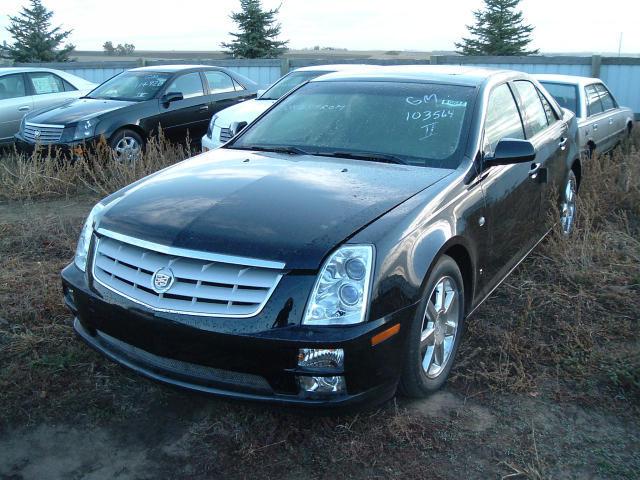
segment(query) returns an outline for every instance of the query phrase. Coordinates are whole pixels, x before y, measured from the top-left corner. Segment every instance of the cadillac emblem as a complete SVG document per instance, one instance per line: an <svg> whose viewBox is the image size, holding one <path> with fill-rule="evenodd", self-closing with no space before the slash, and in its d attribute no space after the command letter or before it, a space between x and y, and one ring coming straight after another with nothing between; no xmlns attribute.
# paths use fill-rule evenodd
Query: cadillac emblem
<svg viewBox="0 0 640 480"><path fill-rule="evenodd" d="M39 139L41 135L41 131L40 130L36 130L35 129L34 134L35 139Z"/></svg>
<svg viewBox="0 0 640 480"><path fill-rule="evenodd" d="M164 267L154 272L152 279L152 286L154 290L158 293L163 293L169 290L173 284L175 280L174 273L168 268Z"/></svg>

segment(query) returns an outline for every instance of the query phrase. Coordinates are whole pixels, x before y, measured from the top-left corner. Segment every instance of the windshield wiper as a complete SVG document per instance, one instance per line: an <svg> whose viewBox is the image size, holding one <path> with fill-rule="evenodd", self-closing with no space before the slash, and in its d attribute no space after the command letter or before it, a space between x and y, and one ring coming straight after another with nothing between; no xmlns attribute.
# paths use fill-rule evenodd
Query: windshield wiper
<svg viewBox="0 0 640 480"><path fill-rule="evenodd" d="M360 152L338 151L318 153L317 155L360 160L368 160L386 163L409 165L406 161L396 156L388 154Z"/></svg>
<svg viewBox="0 0 640 480"><path fill-rule="evenodd" d="M282 153L298 155L308 155L309 152L294 146L273 146L251 145L248 145L240 147L230 146L233 148L243 150L251 150L269 152Z"/></svg>

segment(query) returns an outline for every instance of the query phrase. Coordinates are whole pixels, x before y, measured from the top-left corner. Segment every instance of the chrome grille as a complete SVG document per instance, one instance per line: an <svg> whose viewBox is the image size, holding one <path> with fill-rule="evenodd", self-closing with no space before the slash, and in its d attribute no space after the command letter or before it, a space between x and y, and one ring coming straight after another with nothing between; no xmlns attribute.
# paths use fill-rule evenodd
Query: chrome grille
<svg viewBox="0 0 640 480"><path fill-rule="evenodd" d="M220 133L219 140L224 143L225 143L230 140L232 136L230 128L221 128Z"/></svg>
<svg viewBox="0 0 640 480"><path fill-rule="evenodd" d="M206 316L237 317L249 317L258 314L264 306L281 278L284 265L280 263L179 249L138 240L99 228L93 263L93 275L96 281L109 289L134 301L160 311ZM161 291L154 286L154 274L160 271L164 273L168 268L174 277L168 289Z"/></svg>
<svg viewBox="0 0 640 480"><path fill-rule="evenodd" d="M49 125L37 124L26 122L24 128L23 135L25 139L33 143L48 144L55 143L59 141L62 135L64 129L64 125Z"/></svg>

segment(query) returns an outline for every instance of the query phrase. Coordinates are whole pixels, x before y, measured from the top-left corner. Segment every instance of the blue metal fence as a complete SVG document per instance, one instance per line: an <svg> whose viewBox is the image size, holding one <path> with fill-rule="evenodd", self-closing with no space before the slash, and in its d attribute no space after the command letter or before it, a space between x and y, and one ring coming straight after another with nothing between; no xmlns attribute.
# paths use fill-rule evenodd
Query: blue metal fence
<svg viewBox="0 0 640 480"><path fill-rule="evenodd" d="M429 61L358 59L347 60L289 59L250 59L190 60L188 63L216 65L228 68L257 82L262 89L274 82L283 74L295 68L326 63L360 63L389 65L419 63L472 65L486 67L518 70L530 73L551 73L600 77L609 87L620 104L631 107L638 117L640 113L640 58L627 58L588 56L581 57L567 56L484 57L442 56L433 56ZM156 65L182 63L188 62L169 60L141 61L134 62L72 62L40 65L64 70L93 82L99 83L124 70L143 65ZM29 66L24 63L19 66Z"/></svg>

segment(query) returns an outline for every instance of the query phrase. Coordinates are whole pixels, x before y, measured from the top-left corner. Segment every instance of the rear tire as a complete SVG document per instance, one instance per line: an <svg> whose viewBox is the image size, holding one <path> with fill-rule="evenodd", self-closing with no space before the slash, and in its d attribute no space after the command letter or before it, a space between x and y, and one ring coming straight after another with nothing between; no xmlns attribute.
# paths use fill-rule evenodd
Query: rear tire
<svg viewBox="0 0 640 480"><path fill-rule="evenodd" d="M577 213L577 206L576 199L578 187L576 175L572 169L568 175L565 185L562 192L562 199L560 207L560 223L562 234L565 236L569 236L573 232L575 225L575 221Z"/></svg>
<svg viewBox="0 0 640 480"><path fill-rule="evenodd" d="M450 373L464 328L465 302L463 277L458 266L451 257L444 255L436 262L427 282L424 292L425 296L412 323L405 355L403 369L399 385L399 391L408 397L423 398L435 392L443 386Z"/></svg>

